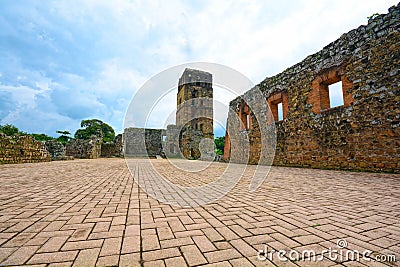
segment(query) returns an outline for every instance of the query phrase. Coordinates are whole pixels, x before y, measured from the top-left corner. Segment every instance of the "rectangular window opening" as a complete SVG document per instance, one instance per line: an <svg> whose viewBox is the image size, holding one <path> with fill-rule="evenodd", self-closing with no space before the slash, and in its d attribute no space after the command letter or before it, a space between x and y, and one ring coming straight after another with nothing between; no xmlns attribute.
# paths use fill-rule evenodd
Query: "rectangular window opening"
<svg viewBox="0 0 400 267"><path fill-rule="evenodd" d="M330 104L330 108L332 108L344 105L343 94L342 83L340 80L339 82L332 84L328 86L329 90L329 96Z"/></svg>
<svg viewBox="0 0 400 267"><path fill-rule="evenodd" d="M250 129L250 115L248 114L246 114L246 129Z"/></svg>
<svg viewBox="0 0 400 267"><path fill-rule="evenodd" d="M282 102L281 102L277 104L278 114L278 121L284 120L283 119L283 106Z"/></svg>

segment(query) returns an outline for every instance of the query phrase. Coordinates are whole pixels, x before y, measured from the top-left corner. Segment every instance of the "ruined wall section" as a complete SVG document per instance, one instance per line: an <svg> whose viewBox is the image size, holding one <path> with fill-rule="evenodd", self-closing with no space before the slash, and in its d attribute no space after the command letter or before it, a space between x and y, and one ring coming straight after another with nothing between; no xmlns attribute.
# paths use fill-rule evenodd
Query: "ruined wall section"
<svg viewBox="0 0 400 267"><path fill-rule="evenodd" d="M125 156L132 157L147 157L154 158L158 155L160 155L163 148L162 143L162 137L165 136L165 130L161 129L151 129L137 128L131 127L125 129L124 134L124 148Z"/></svg>
<svg viewBox="0 0 400 267"><path fill-rule="evenodd" d="M274 165L377 171L400 172L400 84L399 76L400 56L400 5L390 8L388 14L381 15L369 20L368 25L362 26L343 35L317 53L309 56L301 62L272 77L267 78L258 85L271 107L278 100L283 104L284 116L283 120L276 122L277 143ZM247 131L250 137L250 162L257 162L260 140L254 115L251 111L252 124ZM328 85L341 80L344 102L342 106L330 108L329 97L327 90ZM243 100L239 98L231 102L230 106L239 114ZM232 150L225 153L224 157L229 158L235 153L241 152Z"/></svg>
<svg viewBox="0 0 400 267"><path fill-rule="evenodd" d="M47 162L51 160L51 156L46 149L44 142L37 141L31 136L22 136L20 135L8 136L1 132L0 133L0 163L24 163L43 162Z"/></svg>
<svg viewBox="0 0 400 267"><path fill-rule="evenodd" d="M103 143L101 146L101 157L123 157L123 141L122 134L118 134L115 138L113 142L107 143Z"/></svg>
<svg viewBox="0 0 400 267"><path fill-rule="evenodd" d="M101 136L94 136L90 139L85 140L83 139L73 139L68 142L66 146L66 156L67 156L80 159L95 159L100 157L101 153L102 140Z"/></svg>
<svg viewBox="0 0 400 267"><path fill-rule="evenodd" d="M45 142L45 144L46 148L50 154L52 160L65 160L69 159L66 155L66 149L64 145L56 140L49 140Z"/></svg>
<svg viewBox="0 0 400 267"><path fill-rule="evenodd" d="M180 140L180 129L178 126L174 125L168 125L166 131L166 139L164 144L163 145L163 151L168 158L182 158L183 156L181 152L179 138Z"/></svg>

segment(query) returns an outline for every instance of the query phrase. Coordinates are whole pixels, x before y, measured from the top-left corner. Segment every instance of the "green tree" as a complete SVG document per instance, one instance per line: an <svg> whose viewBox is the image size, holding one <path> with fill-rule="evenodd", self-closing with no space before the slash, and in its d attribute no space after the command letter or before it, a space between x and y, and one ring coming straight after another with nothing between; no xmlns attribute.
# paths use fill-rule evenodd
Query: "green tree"
<svg viewBox="0 0 400 267"><path fill-rule="evenodd" d="M115 136L115 132L113 128L109 125L97 119L92 119L88 120L82 120L81 123L81 127L83 127L83 129L78 129L75 134L75 138L82 139L90 139L92 135L97 135L99 131L100 132L102 133L104 143L105 142L110 142L114 140Z"/></svg>
<svg viewBox="0 0 400 267"><path fill-rule="evenodd" d="M53 140L54 138L45 134L41 133L42 134L37 134L34 133L30 134L25 134L28 135L32 136L35 140L40 141L44 141Z"/></svg>
<svg viewBox="0 0 400 267"><path fill-rule="evenodd" d="M8 136L12 136L18 133L19 133L19 129L15 126L10 124L7 124L3 126L0 125L0 131L7 135Z"/></svg>
<svg viewBox="0 0 400 267"><path fill-rule="evenodd" d="M225 139L224 135L223 137L218 137L214 139L215 147L216 147L215 152L215 153L219 155L223 155L224 149Z"/></svg>
<svg viewBox="0 0 400 267"><path fill-rule="evenodd" d="M72 134L68 131L65 131L57 130L56 133L61 134L57 139L57 141L65 145L71 138L72 137L68 136Z"/></svg>

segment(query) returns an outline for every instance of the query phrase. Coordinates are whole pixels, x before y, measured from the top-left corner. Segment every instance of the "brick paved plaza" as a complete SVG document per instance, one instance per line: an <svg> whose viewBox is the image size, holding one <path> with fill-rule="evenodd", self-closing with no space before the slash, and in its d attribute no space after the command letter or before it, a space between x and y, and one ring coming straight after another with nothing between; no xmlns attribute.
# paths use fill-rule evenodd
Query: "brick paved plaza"
<svg viewBox="0 0 400 267"><path fill-rule="evenodd" d="M0 165L0 265L71 266L282 266L392 266L398 264L400 248L400 175L388 174L360 173L293 168L273 167L265 182L255 193L249 193L248 186L255 166L251 166L245 171L245 176L229 194L216 202L197 208L182 208L160 203L139 189L122 159L96 159L30 164ZM323 261L313 262L308 260L280 261L277 256L261 261L257 258L258 250L270 249L302 252L308 249L320 254L328 248L338 249L337 242L340 238L347 241L347 250L372 251L371 256L396 254L397 263L369 261L333 261L325 256ZM172 181L188 185L198 185L214 180L225 168L227 164L215 163L203 172L186 174L170 166L166 160L152 160L153 164ZM135 174L139 180L150 173L138 163Z"/></svg>

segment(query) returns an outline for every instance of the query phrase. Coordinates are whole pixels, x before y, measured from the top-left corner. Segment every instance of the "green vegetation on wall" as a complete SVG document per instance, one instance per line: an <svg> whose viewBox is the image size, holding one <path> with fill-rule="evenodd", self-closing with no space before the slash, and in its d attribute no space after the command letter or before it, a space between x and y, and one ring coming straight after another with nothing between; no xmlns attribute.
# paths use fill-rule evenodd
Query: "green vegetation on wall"
<svg viewBox="0 0 400 267"><path fill-rule="evenodd" d="M0 131L7 135L8 136L12 136L18 133L19 133L19 129L13 125L9 124L8 124L1 126L0 124Z"/></svg>

